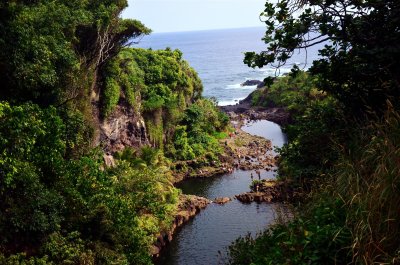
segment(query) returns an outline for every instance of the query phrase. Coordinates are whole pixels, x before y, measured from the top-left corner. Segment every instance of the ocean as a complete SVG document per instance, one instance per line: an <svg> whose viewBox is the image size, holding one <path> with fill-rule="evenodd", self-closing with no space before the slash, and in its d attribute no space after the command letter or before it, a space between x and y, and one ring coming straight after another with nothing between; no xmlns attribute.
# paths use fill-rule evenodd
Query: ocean
<svg viewBox="0 0 400 265"><path fill-rule="evenodd" d="M288 60L287 64L278 70L269 66L252 69L243 63L244 56L244 52L251 51L260 52L266 48L266 44L261 40L264 34L265 29L261 27L253 28L230 29L184 32L162 33L154 33L149 36L145 36L139 43L132 47L150 48L154 50L169 48L182 50L184 59L197 71L203 83L204 89L203 96L216 98L219 105L225 105L236 104L240 100L248 96L252 91L256 89L256 86L241 86L241 84L247 80L262 80L268 76L278 76L289 72L293 65L296 64L301 68L307 69L311 64L313 60L317 58L319 46L310 48L306 51L296 52L292 58Z"/></svg>

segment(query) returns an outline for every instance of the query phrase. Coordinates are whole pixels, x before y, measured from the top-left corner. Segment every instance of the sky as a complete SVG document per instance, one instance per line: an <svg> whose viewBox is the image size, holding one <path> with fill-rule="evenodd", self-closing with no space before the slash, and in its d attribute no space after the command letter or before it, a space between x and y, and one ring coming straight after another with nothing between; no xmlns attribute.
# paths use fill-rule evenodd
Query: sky
<svg viewBox="0 0 400 265"><path fill-rule="evenodd" d="M139 20L156 33L163 32L189 31L215 29L265 26L259 19L259 15L262 11L266 0L128 0L129 6L122 14L122 18L130 18Z"/></svg>

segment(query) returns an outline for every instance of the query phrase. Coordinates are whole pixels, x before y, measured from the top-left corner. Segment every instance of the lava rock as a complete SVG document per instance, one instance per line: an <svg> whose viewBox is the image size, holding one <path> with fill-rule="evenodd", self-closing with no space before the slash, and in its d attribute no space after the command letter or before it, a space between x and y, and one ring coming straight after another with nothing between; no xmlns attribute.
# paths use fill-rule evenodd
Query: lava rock
<svg viewBox="0 0 400 265"><path fill-rule="evenodd" d="M230 201L232 200L228 197L221 197L219 198L215 198L213 202L219 204L224 204L229 202Z"/></svg>

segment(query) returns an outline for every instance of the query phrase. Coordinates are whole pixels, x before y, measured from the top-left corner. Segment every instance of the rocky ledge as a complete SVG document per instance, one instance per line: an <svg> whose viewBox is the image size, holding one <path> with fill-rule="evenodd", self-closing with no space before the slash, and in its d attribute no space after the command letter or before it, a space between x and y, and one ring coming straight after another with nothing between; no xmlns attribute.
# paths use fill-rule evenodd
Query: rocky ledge
<svg viewBox="0 0 400 265"><path fill-rule="evenodd" d="M293 187L289 181L269 180L263 180L260 182L255 182L252 187L252 191L240 194L235 196L238 200L244 203L259 202L292 202L301 199L303 192L300 188Z"/></svg>
<svg viewBox="0 0 400 265"><path fill-rule="evenodd" d="M231 198L227 197L218 197L220 198L215 198L213 201L213 203L220 204L225 204L231 201Z"/></svg>
<svg viewBox="0 0 400 265"><path fill-rule="evenodd" d="M176 230L178 228L188 221L203 209L207 207L207 205L211 203L211 201L203 197L192 195L180 195L179 202L176 214L171 227L168 231L161 232L157 238L156 241L152 247L151 253L154 258L158 257L162 248L166 246L171 241Z"/></svg>
<svg viewBox="0 0 400 265"><path fill-rule="evenodd" d="M276 157L272 156L268 151L272 150L271 141L261 137L252 135L240 129L242 123L236 123L235 128L236 126L235 132L232 132L228 138L220 141L224 149L223 153L219 155L218 162L214 161L207 165L196 168L198 161L194 160L186 161L178 161L173 164L174 168L185 169L180 171L176 170L174 173L174 181L177 182L191 178L203 178L216 176L228 173L232 173L234 169L249 170L260 169L271 170L275 165Z"/></svg>
<svg viewBox="0 0 400 265"><path fill-rule="evenodd" d="M226 155L230 157L232 161L231 162L233 167L244 170L256 170L260 169L271 170L275 165L275 158L270 152L272 149L271 141L262 137L252 135L240 129L241 124L236 124L236 128L234 133L225 141L226 151Z"/></svg>
<svg viewBox="0 0 400 265"><path fill-rule="evenodd" d="M238 194L240 195L235 195L236 199L237 199L241 202L245 203L258 202L273 202L273 197L270 195L260 192L246 192L248 193Z"/></svg>
<svg viewBox="0 0 400 265"><path fill-rule="evenodd" d="M253 91L248 97L240 101L238 104L234 105L221 106L220 109L226 113L230 117L231 121L239 121L247 119L250 120L259 120L263 119L271 121L276 123L282 126L288 124L290 121L290 116L287 110L281 107L270 106L270 107L259 107L252 106Z"/></svg>
<svg viewBox="0 0 400 265"><path fill-rule="evenodd" d="M266 84L262 81L258 80L246 80L245 82L240 85L243 86L257 86L257 88L261 88Z"/></svg>

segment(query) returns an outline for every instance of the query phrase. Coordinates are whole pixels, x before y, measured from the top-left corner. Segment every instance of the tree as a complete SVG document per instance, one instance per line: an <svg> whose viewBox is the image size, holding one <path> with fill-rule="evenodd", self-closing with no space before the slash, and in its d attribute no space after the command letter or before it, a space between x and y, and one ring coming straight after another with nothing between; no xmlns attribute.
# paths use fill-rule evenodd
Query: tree
<svg viewBox="0 0 400 265"><path fill-rule="evenodd" d="M75 0L67 1L49 1L45 0L31 1L11 1L7 0L0 3L0 82L2 86L1 100L8 100L14 102L20 102L32 101L43 106L54 104L61 104L68 101L88 98L93 83L97 81L95 73L106 61L117 54L120 48L132 38L136 38L151 31L138 21L121 19L119 15L127 5L127 0L114 0L100 1L96 0L82 1Z"/></svg>
<svg viewBox="0 0 400 265"><path fill-rule="evenodd" d="M261 15L267 27L266 34L263 39L268 46L266 50L258 54L251 52L246 53L244 62L253 67L260 67L271 64L277 67L282 66L297 49L306 49L317 44L325 43L324 49L320 50L321 59L313 62L310 72L320 77L320 87L336 97L355 113L362 114L371 110L381 113L385 109L387 98L399 106L400 86L400 67L396 60L400 57L400 48L399 44L400 36L399 24L400 20L400 2L393 0L388 1L380 0L343 0L337 1L331 0L284 0L274 4L267 2L264 11Z"/></svg>

